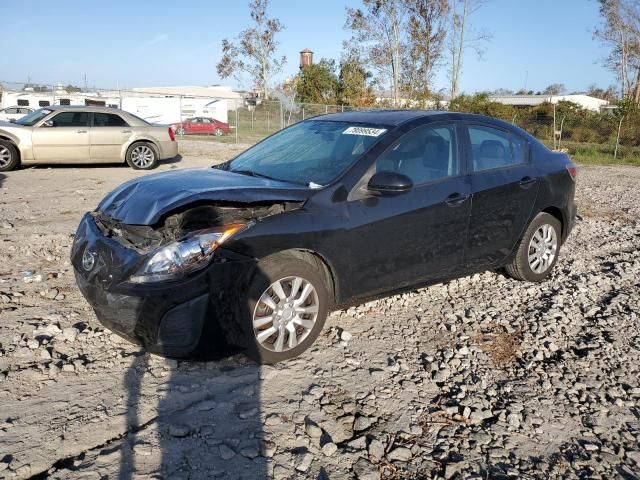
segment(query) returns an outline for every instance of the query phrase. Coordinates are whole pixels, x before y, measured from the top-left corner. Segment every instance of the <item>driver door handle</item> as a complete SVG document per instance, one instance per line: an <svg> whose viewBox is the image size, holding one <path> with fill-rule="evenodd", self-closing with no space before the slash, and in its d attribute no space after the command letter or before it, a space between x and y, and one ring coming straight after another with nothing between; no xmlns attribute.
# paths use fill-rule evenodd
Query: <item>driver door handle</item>
<svg viewBox="0 0 640 480"><path fill-rule="evenodd" d="M457 192L448 196L445 202L447 205L453 207L458 206L464 203L469 197L469 195L463 195Z"/></svg>
<svg viewBox="0 0 640 480"><path fill-rule="evenodd" d="M528 187L534 184L537 180L537 178L528 176L525 176L520 180L519 185L522 187Z"/></svg>
<svg viewBox="0 0 640 480"><path fill-rule="evenodd" d="M123 129L122 131L121 129L121 133L132 133L132 131L127 129Z"/></svg>
<svg viewBox="0 0 640 480"><path fill-rule="evenodd" d="M82 133L87 133L87 130L77 130L77 133L81 134Z"/></svg>

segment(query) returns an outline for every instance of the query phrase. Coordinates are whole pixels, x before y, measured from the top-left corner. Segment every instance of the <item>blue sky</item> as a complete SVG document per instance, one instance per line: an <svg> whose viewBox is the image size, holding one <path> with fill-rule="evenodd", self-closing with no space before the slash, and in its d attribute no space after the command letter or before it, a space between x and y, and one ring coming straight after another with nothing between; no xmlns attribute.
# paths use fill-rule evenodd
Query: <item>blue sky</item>
<svg viewBox="0 0 640 480"><path fill-rule="evenodd" d="M192 0L181 2L165 0L144 1L140 0L44 0L12 1L3 0L0 66L0 81L25 81L28 77L37 82L83 84L86 73L88 86L109 88L143 86L231 84L235 87L249 87L250 83L240 84L233 79L220 80L214 68L220 57L220 43L223 38L233 37L249 23L247 1ZM525 86L525 77L528 89L539 90L552 83L564 83L570 91L585 90L592 82L605 87L615 82L613 75L599 64L606 52L592 37L592 29L600 22L596 0L493 0L471 18L475 26L489 31L493 35L481 60L471 51L466 53L461 85L463 91L470 92L504 87L516 90ZM272 0L270 12L285 24L286 30L280 34L281 52L287 56L288 62L280 78L296 73L298 66L298 51L308 47L314 51L316 61L322 57L339 58L342 42L350 36L343 28L345 5L359 6L357 0ZM448 87L446 68L442 68L436 79L436 87Z"/></svg>

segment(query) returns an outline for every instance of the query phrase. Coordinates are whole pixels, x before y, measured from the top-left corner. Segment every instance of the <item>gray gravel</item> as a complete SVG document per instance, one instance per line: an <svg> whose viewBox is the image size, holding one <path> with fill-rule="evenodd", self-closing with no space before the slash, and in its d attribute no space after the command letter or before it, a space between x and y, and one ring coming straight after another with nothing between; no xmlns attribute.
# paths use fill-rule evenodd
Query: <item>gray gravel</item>
<svg viewBox="0 0 640 480"><path fill-rule="evenodd" d="M257 367L240 355L215 362L199 363L178 362L146 355L101 326L75 288L68 258L73 231L82 212L95 206L102 195L122 181L140 174L124 168L101 168L36 168L0 176L0 478L28 478L41 473L53 478L280 478L284 479L507 478L639 478L640 467L640 169L620 167L581 168L577 201L584 220L578 222L551 279L538 285L517 282L491 271L332 314L315 346L300 358L272 367ZM183 161L163 169L205 165L231 156L230 148L185 141Z"/></svg>

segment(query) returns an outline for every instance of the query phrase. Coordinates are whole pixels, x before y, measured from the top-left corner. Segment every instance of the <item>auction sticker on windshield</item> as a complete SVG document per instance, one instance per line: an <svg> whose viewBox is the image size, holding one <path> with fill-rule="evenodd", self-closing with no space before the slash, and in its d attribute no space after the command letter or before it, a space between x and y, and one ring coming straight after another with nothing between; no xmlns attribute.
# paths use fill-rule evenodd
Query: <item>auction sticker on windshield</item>
<svg viewBox="0 0 640 480"><path fill-rule="evenodd" d="M349 135L359 135L366 136L377 137L386 132L386 129L381 129L361 127L349 127L342 133Z"/></svg>

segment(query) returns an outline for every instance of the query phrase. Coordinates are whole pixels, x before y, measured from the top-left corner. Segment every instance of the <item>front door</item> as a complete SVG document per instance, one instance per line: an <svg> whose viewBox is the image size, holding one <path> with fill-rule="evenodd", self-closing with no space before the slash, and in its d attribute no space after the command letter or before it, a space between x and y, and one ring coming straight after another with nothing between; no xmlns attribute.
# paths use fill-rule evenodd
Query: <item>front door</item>
<svg viewBox="0 0 640 480"><path fill-rule="evenodd" d="M79 163L89 161L90 157L89 147L90 113L81 111L64 111L56 114L40 126L34 129L32 135L33 151L35 160L39 162L68 163Z"/></svg>
<svg viewBox="0 0 640 480"><path fill-rule="evenodd" d="M454 124L422 126L410 131L398 140L377 159L370 173L377 171L393 171L410 177L414 185L410 191L392 196L376 196L366 193L348 203L349 231L345 232L345 249L343 258L349 263L351 272L347 296L363 297L454 276L462 266L470 207L470 185L458 155L457 130Z"/></svg>
<svg viewBox="0 0 640 480"><path fill-rule="evenodd" d="M467 128L472 160L473 172L471 176L472 198L472 207L466 256L467 266L472 270L488 269L500 265L516 246L526 227L534 206L539 184L535 167L530 161L528 153L529 145L526 140L514 133L485 125L469 124Z"/></svg>
<svg viewBox="0 0 640 480"><path fill-rule="evenodd" d="M132 134L132 130L123 118L114 113L93 112L93 124L90 130L90 156L92 162L112 162L121 160L121 154L122 146Z"/></svg>

